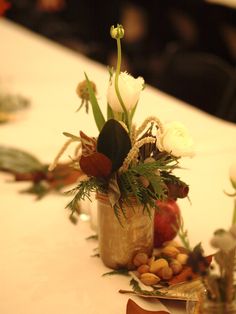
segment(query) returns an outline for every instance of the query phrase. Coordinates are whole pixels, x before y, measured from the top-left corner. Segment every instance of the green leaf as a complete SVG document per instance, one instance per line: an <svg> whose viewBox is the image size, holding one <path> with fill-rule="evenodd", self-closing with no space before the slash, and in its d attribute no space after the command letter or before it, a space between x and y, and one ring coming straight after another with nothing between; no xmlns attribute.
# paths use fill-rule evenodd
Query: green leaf
<svg viewBox="0 0 236 314"><path fill-rule="evenodd" d="M130 121L132 121L133 117L137 107L138 101L131 111L130 116Z"/></svg>
<svg viewBox="0 0 236 314"><path fill-rule="evenodd" d="M92 235L91 235L86 238L86 240L98 240L98 235L96 234Z"/></svg>
<svg viewBox="0 0 236 314"><path fill-rule="evenodd" d="M116 173L114 174L113 174L109 181L108 188L108 197L112 207L119 202L117 201L119 200L121 195L119 186L117 181L117 177Z"/></svg>
<svg viewBox="0 0 236 314"><path fill-rule="evenodd" d="M0 146L0 168L1 170L14 172L21 173L25 173L44 169L44 165L36 158L32 155L21 150L9 147Z"/></svg>
<svg viewBox="0 0 236 314"><path fill-rule="evenodd" d="M94 92L90 82L86 73L85 72L85 76L86 78L88 91L90 99L90 100L92 107L94 118L99 131L101 131L102 128L105 123L105 120L98 103Z"/></svg>
<svg viewBox="0 0 236 314"><path fill-rule="evenodd" d="M132 278L130 282L130 286L132 287L133 291L139 294L153 296L163 295L160 291L156 290L151 291L147 290L145 290L141 289L140 285L139 285L138 281L133 278Z"/></svg>
<svg viewBox="0 0 236 314"><path fill-rule="evenodd" d="M72 139L76 141L79 141L80 139L81 138L77 136L67 132L63 132L63 135Z"/></svg>
<svg viewBox="0 0 236 314"><path fill-rule="evenodd" d="M114 115L113 111L109 104L107 104L107 120L112 119L116 118L114 116Z"/></svg>
<svg viewBox="0 0 236 314"><path fill-rule="evenodd" d="M4 94L0 94L0 112L10 113L24 109L30 106L30 101L26 98L19 95Z"/></svg>
<svg viewBox="0 0 236 314"><path fill-rule="evenodd" d="M29 188L21 191L21 193L25 193L34 194L36 195L36 199L39 200L41 199L49 193L49 188L47 187L43 184L39 182L40 183L35 183Z"/></svg>
<svg viewBox="0 0 236 314"><path fill-rule="evenodd" d="M128 134L118 121L114 120L115 119L111 119L106 122L99 135L97 142L97 151L103 154L109 158L112 162L112 171L115 171L119 169L123 163L123 162L131 148L131 142Z"/></svg>
<svg viewBox="0 0 236 314"><path fill-rule="evenodd" d="M115 270L108 272L105 273L101 276L105 276L118 275L122 275L130 277L128 276L130 276L129 271L128 269L117 269L119 270Z"/></svg>

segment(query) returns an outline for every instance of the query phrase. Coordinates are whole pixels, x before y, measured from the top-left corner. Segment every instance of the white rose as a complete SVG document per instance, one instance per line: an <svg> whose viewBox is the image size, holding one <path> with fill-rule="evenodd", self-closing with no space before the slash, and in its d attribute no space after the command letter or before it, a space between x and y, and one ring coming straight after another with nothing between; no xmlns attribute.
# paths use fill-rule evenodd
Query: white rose
<svg viewBox="0 0 236 314"><path fill-rule="evenodd" d="M185 126L178 122L172 122L164 125L164 131L162 132L161 133L160 128L157 133L157 139L156 143L157 147L160 151L165 151L171 154L176 157L190 156L191 158L194 154L193 145L193 141L188 132L188 131Z"/></svg>
<svg viewBox="0 0 236 314"><path fill-rule="evenodd" d="M236 188L236 162L234 162L231 166L229 170L230 179L232 184L235 190Z"/></svg>
<svg viewBox="0 0 236 314"><path fill-rule="evenodd" d="M144 83L144 79L141 77L136 78L136 79L130 75L126 72L121 72L119 76L118 81L119 90L120 94L125 106L128 111L132 109L135 106L139 99L141 91L142 91ZM116 94L115 87L115 75L113 75L111 82L109 85L107 93L107 99L109 104L113 111L119 112L123 112L123 110Z"/></svg>

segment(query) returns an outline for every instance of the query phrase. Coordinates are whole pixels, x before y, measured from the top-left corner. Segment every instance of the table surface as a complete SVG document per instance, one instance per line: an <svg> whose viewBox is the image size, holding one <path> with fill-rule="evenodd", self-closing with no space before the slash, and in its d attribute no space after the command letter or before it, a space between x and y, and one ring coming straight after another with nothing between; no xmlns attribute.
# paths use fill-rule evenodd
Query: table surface
<svg viewBox="0 0 236 314"><path fill-rule="evenodd" d="M232 8L234 8L235 10L236 6L236 0L206 0L206 2L207 2L220 5Z"/></svg>
<svg viewBox="0 0 236 314"><path fill-rule="evenodd" d="M38 202L32 195L18 193L23 189L28 187L28 183L13 183L9 175L1 173L0 188L0 253L0 279L1 283L0 314L76 313L117 314L124 314L129 296L119 294L118 289L129 289L129 279L123 276L101 277L108 270L97 257L92 257L97 246L96 241L85 239L93 233L88 222L81 221L76 225L71 224L65 206L69 199L65 196L51 194ZM109 75L105 67L83 56L71 51L4 19L0 19L0 86L9 92L22 94L31 100L31 107L22 114L17 120L0 126L0 145L7 145L19 148L32 153L45 163L50 163L65 140L61 132L65 131L75 134L81 129L91 135L97 135L96 127L91 115L86 115L82 112L75 113L79 103L75 90L77 83L84 79L84 70L97 86L99 101L103 110L105 109L107 84ZM156 115L165 122L176 120L180 121L188 127L196 143L196 156L191 159L184 159L181 163L183 168L177 172L190 186L190 202L186 199L179 201L184 220L192 245L202 241L205 251L210 252L209 240L215 228L229 227L232 214L233 201L224 194L222 190L230 190L228 170L236 155L236 125L220 120L163 93L154 88L147 86L142 95L134 119L138 125L145 116ZM185 313L184 303L164 302L168 309L175 314ZM148 302L153 310L157 307L157 302Z"/></svg>

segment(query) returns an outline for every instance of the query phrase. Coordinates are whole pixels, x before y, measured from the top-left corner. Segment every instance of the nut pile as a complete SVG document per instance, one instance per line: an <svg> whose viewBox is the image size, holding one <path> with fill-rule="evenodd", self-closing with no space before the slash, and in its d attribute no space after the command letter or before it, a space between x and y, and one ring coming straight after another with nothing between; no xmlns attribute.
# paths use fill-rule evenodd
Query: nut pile
<svg viewBox="0 0 236 314"><path fill-rule="evenodd" d="M154 252L154 254L150 259L146 253L139 253L134 257L133 262L136 268L138 277L142 283L149 286L158 284L162 280L170 280L174 276L178 274L183 270L183 266L186 264L188 257L186 250L174 241L164 243L162 247Z"/></svg>

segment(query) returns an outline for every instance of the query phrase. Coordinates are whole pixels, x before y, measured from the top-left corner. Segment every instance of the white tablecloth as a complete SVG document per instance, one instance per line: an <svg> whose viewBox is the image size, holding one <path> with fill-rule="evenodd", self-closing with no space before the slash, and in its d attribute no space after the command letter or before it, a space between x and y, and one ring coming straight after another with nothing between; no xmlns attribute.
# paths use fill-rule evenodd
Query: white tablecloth
<svg viewBox="0 0 236 314"><path fill-rule="evenodd" d="M235 10L236 6L236 0L207 0L205 1L213 4L216 4L232 8L234 8Z"/></svg>
<svg viewBox="0 0 236 314"><path fill-rule="evenodd" d="M0 280L0 314L37 314L42 313L73 314L77 313L116 314L124 314L128 296L119 294L118 289L129 289L129 279L121 276L105 277L100 276L108 270L99 259L91 256L97 246L96 242L85 240L93 233L88 222L81 222L75 226L70 223L65 206L69 199L52 193L39 202L31 195L18 193L23 189L29 187L27 183L9 183L10 176L0 173ZM66 139L61 132L66 131L75 134L81 129L92 135L97 135L96 127L91 114L87 116L84 112L74 113L80 103L75 92L76 84L84 78L84 70L96 84L99 94L99 102L104 110L106 102L105 98L108 74L105 67L83 56L68 50L28 31L6 20L0 19L0 86L13 93L19 93L31 99L31 108L23 113L19 120L0 126L0 145L10 145L30 152L46 163L50 163ZM192 245L202 241L205 251L210 252L208 241L212 233L216 228L229 226L232 214L233 201L223 194L223 190L230 190L228 171L230 165L236 157L236 126L208 115L188 105L166 95L148 86L143 93L134 120L139 124L145 116L156 115L164 121L180 120L188 127L196 142L196 157L184 160L182 164L184 168L178 172L182 179L189 183L191 203L186 199L179 202ZM176 303L166 303L167 307L175 314L184 313L184 304ZM153 310L157 306L152 304Z"/></svg>

